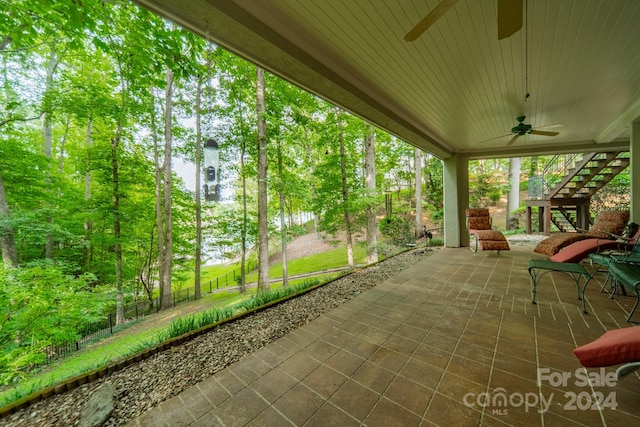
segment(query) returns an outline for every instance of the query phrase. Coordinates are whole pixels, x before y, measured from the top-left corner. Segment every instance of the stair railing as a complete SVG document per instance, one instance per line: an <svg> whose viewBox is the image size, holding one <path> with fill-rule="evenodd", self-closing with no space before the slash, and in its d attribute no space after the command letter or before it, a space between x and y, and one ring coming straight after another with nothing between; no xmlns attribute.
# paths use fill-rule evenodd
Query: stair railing
<svg viewBox="0 0 640 427"><path fill-rule="evenodd" d="M529 178L529 192L528 194L530 199L545 199L545 195L548 194L556 183L561 180L568 170L574 167L578 160L581 158L582 154L573 154L569 155L555 155L547 164L540 174Z"/></svg>

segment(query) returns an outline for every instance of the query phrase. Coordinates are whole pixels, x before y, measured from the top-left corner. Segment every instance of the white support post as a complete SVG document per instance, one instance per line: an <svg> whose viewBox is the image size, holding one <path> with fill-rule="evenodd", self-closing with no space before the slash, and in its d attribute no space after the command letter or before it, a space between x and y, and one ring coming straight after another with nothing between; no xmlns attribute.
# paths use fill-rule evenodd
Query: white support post
<svg viewBox="0 0 640 427"><path fill-rule="evenodd" d="M457 154L444 160L443 176L444 184L444 242L446 247L465 247L469 246L469 236L466 230L466 225L465 210L468 206L469 198L468 165L468 155Z"/></svg>

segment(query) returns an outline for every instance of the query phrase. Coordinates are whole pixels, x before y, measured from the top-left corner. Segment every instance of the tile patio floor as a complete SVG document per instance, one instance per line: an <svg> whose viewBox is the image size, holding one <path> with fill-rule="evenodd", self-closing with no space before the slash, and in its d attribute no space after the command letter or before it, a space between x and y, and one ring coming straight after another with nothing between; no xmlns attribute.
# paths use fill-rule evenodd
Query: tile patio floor
<svg viewBox="0 0 640 427"><path fill-rule="evenodd" d="M583 374L613 373L615 368L583 370L571 350L598 337L608 329L632 326L624 321L635 297L608 299L594 280L586 289L588 315L583 313L573 282L560 272L544 275L538 287L538 305L531 304L528 259L541 258L529 248L513 247L509 253L473 253L466 249L444 249L262 349L133 420L130 426L290 426L467 426L546 425L623 426L640 424L640 376L636 373L622 379L614 386L591 387L582 383ZM546 378L538 383L538 369L549 371L552 379L569 376L564 383ZM605 409L593 405L592 395L604 397Z"/></svg>

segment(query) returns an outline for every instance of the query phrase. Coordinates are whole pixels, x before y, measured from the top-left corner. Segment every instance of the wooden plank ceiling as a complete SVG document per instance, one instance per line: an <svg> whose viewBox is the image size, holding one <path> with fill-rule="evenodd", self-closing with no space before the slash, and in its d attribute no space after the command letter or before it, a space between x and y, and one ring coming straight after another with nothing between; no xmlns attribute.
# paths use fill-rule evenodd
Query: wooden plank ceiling
<svg viewBox="0 0 640 427"><path fill-rule="evenodd" d="M289 80L349 110L413 144L443 158L456 153L468 153L470 157L512 156L629 147L629 125L640 116L640 0L525 0L524 24L522 29L509 38L499 41L497 35L497 0L460 0L416 41L406 42L402 37L438 4L440 0L194 0L135 0L140 4ZM522 136L513 145L508 145L517 116L527 116L525 121L536 129L560 132L556 137L530 135Z"/></svg>

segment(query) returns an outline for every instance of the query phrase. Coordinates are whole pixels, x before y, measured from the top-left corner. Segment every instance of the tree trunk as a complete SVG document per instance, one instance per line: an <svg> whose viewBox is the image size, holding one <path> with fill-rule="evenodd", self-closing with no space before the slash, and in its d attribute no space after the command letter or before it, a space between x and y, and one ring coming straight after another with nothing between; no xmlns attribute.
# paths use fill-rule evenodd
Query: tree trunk
<svg viewBox="0 0 640 427"><path fill-rule="evenodd" d="M155 198L156 218L157 240L157 249L158 285L160 296L160 300L162 300L164 291L166 287L164 284L164 274L163 269L165 265L164 258L164 237L162 193L162 173L164 166L160 164L160 155L158 135L155 119L155 106L151 115L150 125L154 147L155 181Z"/></svg>
<svg viewBox="0 0 640 427"><path fill-rule="evenodd" d="M160 308L163 310L172 307L171 289L172 269L172 261L173 257L172 248L172 177L172 104L173 84L174 76L172 70L167 70L165 96L165 137L163 170L164 194L164 252L162 274L163 272L163 290Z"/></svg>
<svg viewBox="0 0 640 427"><path fill-rule="evenodd" d="M422 219L422 152L419 148L415 148L415 165L414 163L415 171L415 202L416 206L415 208L416 216L415 231L415 235L419 238L422 234L422 226L423 228Z"/></svg>
<svg viewBox="0 0 640 427"><path fill-rule="evenodd" d="M196 93L195 118L196 134L196 151L195 194L196 237L195 260L194 283L194 299L201 299L201 267L202 245L201 203L201 197L200 188L201 182L200 178L202 173L201 168L202 145L201 126L201 104L202 86L201 81L199 78L197 82Z"/></svg>
<svg viewBox="0 0 640 427"><path fill-rule="evenodd" d="M256 98L257 118L258 144L258 261L259 265L258 278L258 293L270 290L269 279L268 225L267 194L267 143L266 134L264 70L256 66L257 74L257 94Z"/></svg>
<svg viewBox="0 0 640 427"><path fill-rule="evenodd" d="M367 205L366 211L367 225L367 263L371 264L378 261L377 239L376 205L376 197L377 193L376 188L375 144L375 129L372 125L368 125L368 133L365 142L365 184L368 197L371 198Z"/></svg>
<svg viewBox="0 0 640 427"><path fill-rule="evenodd" d="M50 111L44 111L42 117L42 131L44 143L44 153L51 163L52 161L52 155L53 135ZM55 45L53 45L51 51L47 67L45 82L45 92L51 91L53 89L55 68L57 68L58 60ZM54 245L54 237L50 228L46 233L45 250L45 257L48 259L53 259ZM47 178L50 184L52 181L52 169L47 169ZM50 224L53 224L53 216L49 216L46 221Z"/></svg>
<svg viewBox="0 0 640 427"><path fill-rule="evenodd" d="M18 267L18 261L14 238L14 231L12 226L8 223L9 217L9 208L1 171L0 172L0 224L6 221L7 223L3 226L0 225L0 249L3 261L3 264L6 269Z"/></svg>
<svg viewBox="0 0 640 427"><path fill-rule="evenodd" d="M118 155L121 130L120 128L117 135L111 141L112 178L113 182L113 200L114 232L115 280L117 294L116 297L116 326L124 323L123 295L122 284L123 280L122 275L122 255L120 237L121 239L121 231L119 189Z"/></svg>
<svg viewBox="0 0 640 427"><path fill-rule="evenodd" d="M83 249L83 265L84 271L88 271L91 264L93 251L91 243L91 235L93 227L93 223L89 217L86 217L84 223L84 239L85 243ZM85 184L84 199L86 204L88 204L91 198L91 190L92 178L91 173L88 169L85 175ZM90 153L92 145L92 120L88 119L87 128L85 139L85 144L87 149L87 153ZM89 159L87 159L87 163L89 163Z"/></svg>
<svg viewBox="0 0 640 427"><path fill-rule="evenodd" d="M509 179L510 189L508 193L508 197L506 213L506 229L508 230L517 229L519 225L517 215L513 214L519 207L520 182L521 158L515 157L510 159L509 166Z"/></svg>
<svg viewBox="0 0 640 427"><path fill-rule="evenodd" d="M281 142L278 142L278 164L279 186L280 222L281 230L282 257L283 277L282 286L287 287L288 285L288 276L287 253L286 230L285 215L284 208L285 210L284 193L284 182L282 164Z"/></svg>
<svg viewBox="0 0 640 427"><path fill-rule="evenodd" d="M247 207L247 194L244 158L246 151L246 143L243 138L241 142L240 169L242 190L242 196L243 218L241 226L241 257L240 292L244 294L246 291L246 240L248 216Z"/></svg>
<svg viewBox="0 0 640 427"><path fill-rule="evenodd" d="M309 164L309 168L310 176L314 176L315 169L314 166L314 158L312 148L310 141L310 134L309 129L305 129L305 133L307 141L307 153ZM319 217L318 213L314 208L313 217L314 226L314 230L316 237L320 234L318 232L319 226ZM316 197L316 187L315 182L316 181L312 180L310 190L311 188L311 196L314 200Z"/></svg>
<svg viewBox="0 0 640 427"><path fill-rule="evenodd" d="M342 183L342 188L343 204L347 250L348 264L352 269L355 265L354 258L350 216L349 211L349 203L347 183L346 167L344 143L343 130L343 126L341 120L341 116L339 108L335 107L338 129L338 134L340 154L340 159Z"/></svg>

